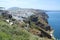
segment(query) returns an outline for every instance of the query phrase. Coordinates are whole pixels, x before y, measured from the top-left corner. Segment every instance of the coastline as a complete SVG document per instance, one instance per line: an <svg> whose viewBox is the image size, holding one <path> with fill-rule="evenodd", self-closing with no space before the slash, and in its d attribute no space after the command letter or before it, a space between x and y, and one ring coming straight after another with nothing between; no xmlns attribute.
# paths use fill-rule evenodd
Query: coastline
<svg viewBox="0 0 60 40"><path fill-rule="evenodd" d="M56 39L53 34L54 32L54 31L53 29L50 33L51 36L53 40L55 40Z"/></svg>

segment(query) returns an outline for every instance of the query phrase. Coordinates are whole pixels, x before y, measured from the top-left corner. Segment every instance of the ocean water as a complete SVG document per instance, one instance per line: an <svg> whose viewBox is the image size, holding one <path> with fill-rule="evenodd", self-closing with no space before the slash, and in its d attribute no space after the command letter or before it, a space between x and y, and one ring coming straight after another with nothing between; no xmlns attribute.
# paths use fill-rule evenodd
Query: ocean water
<svg viewBox="0 0 60 40"><path fill-rule="evenodd" d="M60 40L60 12L46 12L48 15L49 16L48 21L51 26L54 30L54 34L53 32L55 38L59 39Z"/></svg>

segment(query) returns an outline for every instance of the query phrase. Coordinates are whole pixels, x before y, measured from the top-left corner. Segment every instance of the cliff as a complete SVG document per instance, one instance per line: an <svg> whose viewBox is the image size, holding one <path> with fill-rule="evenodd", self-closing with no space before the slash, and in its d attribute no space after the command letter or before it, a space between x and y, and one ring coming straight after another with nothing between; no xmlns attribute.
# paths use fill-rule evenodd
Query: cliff
<svg viewBox="0 0 60 40"><path fill-rule="evenodd" d="M47 14L42 10L36 9L30 9L22 8L12 7L14 8L10 8L6 10L0 10L0 19L1 17L0 22L0 28L1 26L0 30L1 28L0 32L1 30L0 35L2 36L0 36L2 39L2 40L7 37L9 38L7 40L11 39L12 40L41 40L39 39L43 40L47 39L45 40L52 40L52 36L50 34L51 31L53 31L51 27L48 23L48 20L47 19L49 18ZM3 33L3 34L2 35L2 33ZM4 36L6 37L3 37Z"/></svg>

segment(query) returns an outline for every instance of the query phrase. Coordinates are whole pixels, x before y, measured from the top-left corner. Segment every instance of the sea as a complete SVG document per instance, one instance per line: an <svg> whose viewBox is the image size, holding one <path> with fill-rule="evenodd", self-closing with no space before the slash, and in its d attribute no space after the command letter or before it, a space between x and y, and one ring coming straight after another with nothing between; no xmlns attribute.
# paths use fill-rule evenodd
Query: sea
<svg viewBox="0 0 60 40"><path fill-rule="evenodd" d="M48 15L49 16L48 21L50 25L54 30L54 33L53 34L56 39L56 40L60 40L60 12L46 12Z"/></svg>

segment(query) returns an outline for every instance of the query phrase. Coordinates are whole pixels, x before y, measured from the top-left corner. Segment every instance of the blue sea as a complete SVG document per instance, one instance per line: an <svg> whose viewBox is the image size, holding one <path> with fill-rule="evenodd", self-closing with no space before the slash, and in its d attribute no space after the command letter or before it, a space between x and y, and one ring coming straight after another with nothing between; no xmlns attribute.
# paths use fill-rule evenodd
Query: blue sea
<svg viewBox="0 0 60 40"><path fill-rule="evenodd" d="M48 15L49 16L48 21L51 26L54 30L54 34L53 32L55 38L59 40L60 40L60 12L46 12Z"/></svg>

